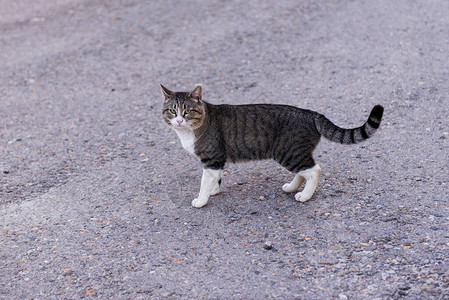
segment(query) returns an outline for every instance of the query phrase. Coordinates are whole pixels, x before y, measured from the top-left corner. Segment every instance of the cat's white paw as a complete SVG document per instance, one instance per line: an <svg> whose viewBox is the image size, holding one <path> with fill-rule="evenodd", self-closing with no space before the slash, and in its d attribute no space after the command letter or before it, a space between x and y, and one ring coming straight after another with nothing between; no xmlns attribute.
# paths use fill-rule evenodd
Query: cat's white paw
<svg viewBox="0 0 449 300"><path fill-rule="evenodd" d="M298 189L295 186L290 183L287 183L283 185L282 190L285 192L290 193L295 191Z"/></svg>
<svg viewBox="0 0 449 300"><path fill-rule="evenodd" d="M192 205L193 207L200 208L207 204L207 200L205 201L201 201L197 198L195 198L194 200L193 198Z"/></svg>
<svg viewBox="0 0 449 300"><path fill-rule="evenodd" d="M299 192L295 194L295 199L300 202L305 202L309 200L312 196L314 194L308 195L303 193L303 192Z"/></svg>

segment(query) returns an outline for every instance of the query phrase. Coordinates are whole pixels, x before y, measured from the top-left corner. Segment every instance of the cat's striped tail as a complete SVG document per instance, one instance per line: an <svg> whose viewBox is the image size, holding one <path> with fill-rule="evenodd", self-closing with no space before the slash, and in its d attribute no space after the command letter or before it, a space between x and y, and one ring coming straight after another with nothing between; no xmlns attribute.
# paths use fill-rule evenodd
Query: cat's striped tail
<svg viewBox="0 0 449 300"><path fill-rule="evenodd" d="M360 127L351 129L346 129L338 127L323 115L319 114L315 117L315 125L317 129L323 136L331 141L343 144L354 144L362 141L367 139L373 135L379 127L380 125L384 109L381 105L375 105L372 110L367 121Z"/></svg>

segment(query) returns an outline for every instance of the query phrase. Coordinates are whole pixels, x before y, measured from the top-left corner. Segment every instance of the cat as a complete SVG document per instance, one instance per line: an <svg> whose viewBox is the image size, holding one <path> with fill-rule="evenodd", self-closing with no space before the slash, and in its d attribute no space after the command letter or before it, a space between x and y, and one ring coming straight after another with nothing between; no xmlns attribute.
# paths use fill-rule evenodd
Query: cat
<svg viewBox="0 0 449 300"><path fill-rule="evenodd" d="M295 194L296 201L305 202L311 198L318 184L321 168L313 159L312 154L322 136L334 142L345 144L354 144L365 140L373 135L380 125L384 108L380 105L374 106L367 121L360 127L352 129L344 129L335 125L323 115L313 111L286 105L268 104L233 105L215 105L202 100L202 86L197 86L190 92L174 92L161 85L162 94L164 98L163 111L163 120L173 129L180 139L182 146L189 152L199 158L203 166L203 170L199 195L192 202L193 207L200 208L207 204L210 196L219 193L223 169L227 161L235 162L259 159L274 159L281 165L295 174L292 181L283 185L282 189L286 192L296 192L305 181L304 190Z"/></svg>

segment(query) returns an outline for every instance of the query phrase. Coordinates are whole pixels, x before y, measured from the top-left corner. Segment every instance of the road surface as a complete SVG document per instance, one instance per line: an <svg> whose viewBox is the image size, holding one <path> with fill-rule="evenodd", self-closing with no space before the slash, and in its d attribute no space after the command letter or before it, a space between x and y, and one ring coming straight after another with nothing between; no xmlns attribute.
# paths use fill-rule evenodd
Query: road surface
<svg viewBox="0 0 449 300"><path fill-rule="evenodd" d="M77 299L81 298L118 299L272 299L447 299L449 295L449 98L449 1L442 1L229 1L166 1L0 0L0 299ZM369 141L348 147L323 140L314 154L323 171L318 190L309 202L299 203L280 188L293 177L272 160L227 166L221 192L200 210L190 205L200 188L201 164L183 149L175 134L162 122L160 83L174 90L189 90L202 83L204 98L213 103L282 103L320 111L341 127L361 126L374 105L381 104L386 108L381 128Z"/></svg>

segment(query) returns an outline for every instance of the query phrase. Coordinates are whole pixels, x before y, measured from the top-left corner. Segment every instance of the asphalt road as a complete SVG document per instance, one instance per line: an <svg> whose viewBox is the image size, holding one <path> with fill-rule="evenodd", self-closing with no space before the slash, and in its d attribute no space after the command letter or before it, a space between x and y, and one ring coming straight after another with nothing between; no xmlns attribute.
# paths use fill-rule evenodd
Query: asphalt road
<svg viewBox="0 0 449 300"><path fill-rule="evenodd" d="M449 299L449 17L449 1L164 1L0 0L0 299L77 299L81 298L120 299L174 298L243 299ZM299 203L280 189L293 176L272 161L227 165L221 192L200 210L190 206L199 189L201 170L199 162L187 153L161 119L160 83L173 90L189 90L199 83L203 85L203 97L213 103L278 103L295 105L321 112L342 127L362 125L375 103L386 107L381 129L367 142L349 147L322 141L315 156L323 171L318 190L309 202Z"/></svg>

